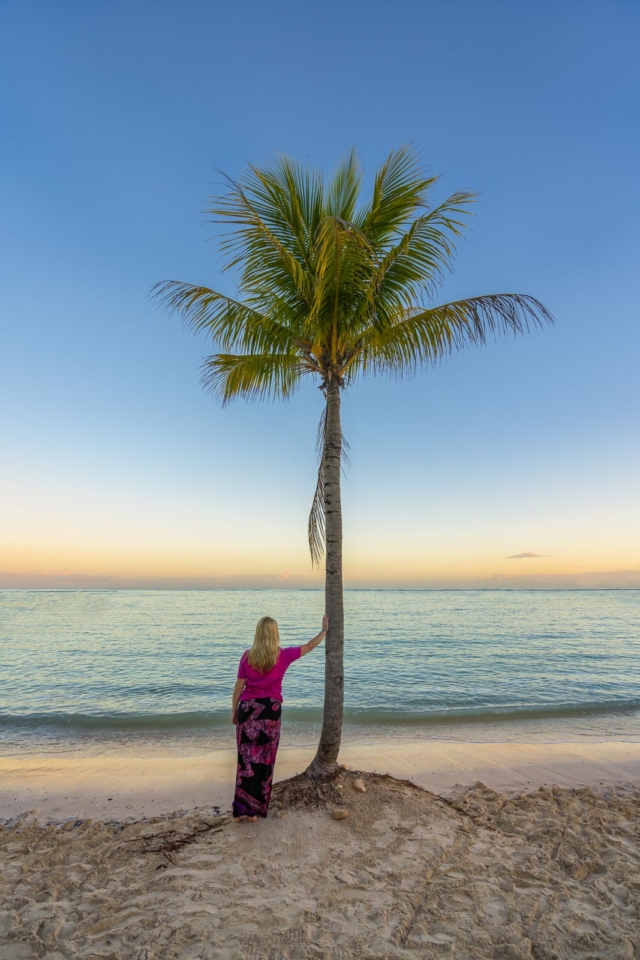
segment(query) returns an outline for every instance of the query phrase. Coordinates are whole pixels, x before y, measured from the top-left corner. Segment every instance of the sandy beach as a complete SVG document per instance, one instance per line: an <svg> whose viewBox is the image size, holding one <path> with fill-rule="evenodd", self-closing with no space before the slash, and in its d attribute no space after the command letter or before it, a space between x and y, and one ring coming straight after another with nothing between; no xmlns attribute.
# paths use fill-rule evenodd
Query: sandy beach
<svg viewBox="0 0 640 960"><path fill-rule="evenodd" d="M110 957L137 960L161 958L292 958L500 958L639 958L640 952L640 744L617 742L594 744L474 744L392 740L348 743L342 758L349 766L335 783L317 786L294 779L309 758L309 750L282 750L270 818L255 825L234 825L229 814L234 756L230 750L195 758L30 758L0 760L1 850L0 959L13 960Z"/></svg>
<svg viewBox="0 0 640 960"><path fill-rule="evenodd" d="M0 960L640 960L640 499L640 400L637 254L640 67L640 1L541 4L434 0L430 3L55 3L2 3L3 121L0 407L6 411L0 477Z"/></svg>
<svg viewBox="0 0 640 960"><path fill-rule="evenodd" d="M203 807L230 810L236 753L229 748L194 757L137 757L133 756L0 758L0 823L26 813L45 821L62 821L69 818L118 819L149 817ZM340 759L347 766L408 779L426 789L443 795L481 781L497 791L510 795L556 784L566 788L588 786L596 788L640 783L640 743L623 741L558 743L473 743L439 740L385 738L345 742ZM313 755L313 748L280 747L275 780L287 779L303 771Z"/></svg>

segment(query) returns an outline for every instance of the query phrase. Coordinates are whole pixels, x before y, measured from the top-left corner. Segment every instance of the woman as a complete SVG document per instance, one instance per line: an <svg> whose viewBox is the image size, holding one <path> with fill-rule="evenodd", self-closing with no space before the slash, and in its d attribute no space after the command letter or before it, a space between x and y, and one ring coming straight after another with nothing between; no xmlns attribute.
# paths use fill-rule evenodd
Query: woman
<svg viewBox="0 0 640 960"><path fill-rule="evenodd" d="M303 646L281 648L277 621L265 616L258 622L252 647L241 658L232 699L232 722L236 727L238 758L235 795L233 805L233 816L238 821L256 822L258 817L267 817L274 768L280 735L282 695L282 679L291 663L308 653L320 644L327 633L329 618L325 615L322 622L322 631Z"/></svg>

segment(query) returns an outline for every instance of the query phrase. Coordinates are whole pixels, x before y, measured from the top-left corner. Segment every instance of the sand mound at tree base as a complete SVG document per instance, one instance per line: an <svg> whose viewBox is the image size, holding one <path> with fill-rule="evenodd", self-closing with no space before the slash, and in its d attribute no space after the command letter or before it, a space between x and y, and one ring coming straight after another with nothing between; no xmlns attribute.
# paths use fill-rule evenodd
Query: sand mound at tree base
<svg viewBox="0 0 640 960"><path fill-rule="evenodd" d="M43 826L28 820L0 830L0 959L7 960L74 957L149 960L173 958L214 958L218 960L349 960L417 958L627 958L640 957L640 791L622 790L603 795L590 790L545 790L509 799L479 784L447 801L390 777L343 771L334 782L314 783L298 776L275 787L272 818L254 824L236 824L212 810L130 824L78 821L62 826ZM348 810L348 818L336 822L330 815L335 806ZM363 781L365 793L353 786L357 779Z"/></svg>

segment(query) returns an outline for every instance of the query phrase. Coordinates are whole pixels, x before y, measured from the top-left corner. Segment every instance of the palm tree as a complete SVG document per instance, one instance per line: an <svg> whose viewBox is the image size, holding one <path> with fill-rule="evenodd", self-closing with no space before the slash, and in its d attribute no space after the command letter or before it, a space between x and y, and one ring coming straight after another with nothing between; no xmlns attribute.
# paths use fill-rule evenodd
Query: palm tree
<svg viewBox="0 0 640 960"><path fill-rule="evenodd" d="M342 556L341 463L344 452L340 409L342 392L361 376L376 374L406 375L460 348L485 343L488 334L522 333L553 319L545 307L532 296L508 293L480 296L434 306L433 298L455 256L455 244L466 223L475 194L461 190L435 206L430 199L437 177L427 177L411 147L393 151L376 174L371 197L360 203L362 171L354 150L345 157L328 183L320 173L279 154L264 167L250 166L237 182L226 177L227 192L214 198L207 212L213 221L230 227L219 243L226 269L237 268L238 300L205 287L172 280L155 285L153 293L166 308L179 313L192 330L210 332L217 351L203 363L203 382L225 404L237 397L288 399L307 377L320 386L326 403L319 429L320 464L317 486L309 520L309 539L312 561L317 566L326 552L326 605L330 626L326 642L324 718L317 754L306 772L316 778L335 774L341 738L344 692L343 653L344 631Z"/></svg>

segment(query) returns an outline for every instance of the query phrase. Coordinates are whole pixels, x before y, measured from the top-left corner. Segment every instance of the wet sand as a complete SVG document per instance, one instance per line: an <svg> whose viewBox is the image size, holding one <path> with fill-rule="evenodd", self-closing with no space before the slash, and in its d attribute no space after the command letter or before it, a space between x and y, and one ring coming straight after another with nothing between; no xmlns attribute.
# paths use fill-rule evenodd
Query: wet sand
<svg viewBox="0 0 640 960"><path fill-rule="evenodd" d="M133 757L67 758L36 757L0 758L0 823L27 811L44 820L62 820L70 818L136 818L204 807L230 808L236 754L231 748L196 757L137 758ZM340 756L343 763L354 767L406 779L442 795L480 780L501 793L523 792L554 784L566 787L600 787L640 783L640 743L616 741L600 743L470 743L399 739L373 739L346 743ZM286 779L304 770L313 755L313 749L289 748L280 749L275 779Z"/></svg>

